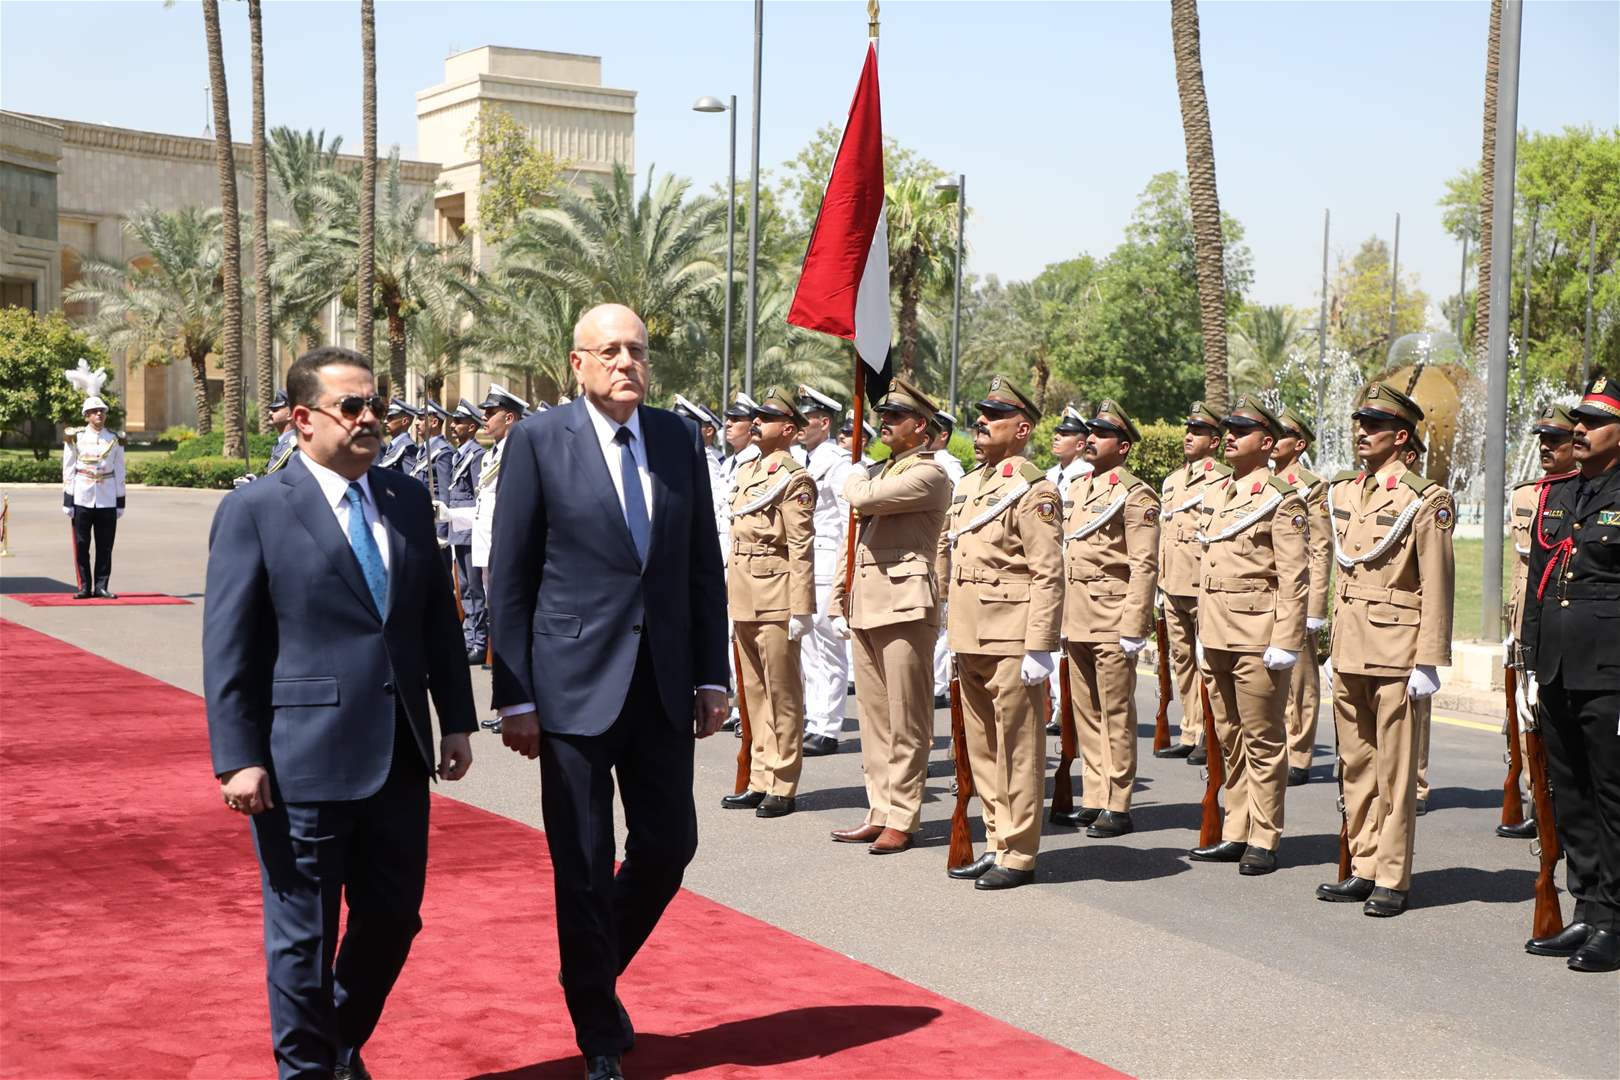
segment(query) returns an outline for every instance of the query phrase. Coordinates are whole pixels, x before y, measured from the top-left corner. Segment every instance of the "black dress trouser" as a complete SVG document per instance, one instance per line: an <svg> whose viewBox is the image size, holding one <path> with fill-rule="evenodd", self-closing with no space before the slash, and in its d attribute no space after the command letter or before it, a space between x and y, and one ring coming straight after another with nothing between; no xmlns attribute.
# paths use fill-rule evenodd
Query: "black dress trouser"
<svg viewBox="0 0 1620 1080"><path fill-rule="evenodd" d="M1620 690L1565 690L1559 677L1551 685L1539 686L1538 717L1546 751L1558 839L1567 860L1567 886L1575 901L1574 922L1585 922L1600 930L1620 931L1620 729Z"/></svg>
<svg viewBox="0 0 1620 1080"><path fill-rule="evenodd" d="M592 736L543 733L540 748L543 818L554 874L562 984L580 1051L587 1056L621 1054L629 1048L634 1034L616 996L616 983L677 892L697 846L697 824L692 792L694 741L688 716L672 722L660 703L650 654L643 643L621 713L605 732ZM613 802L615 771L628 827L623 861L616 874Z"/></svg>
<svg viewBox="0 0 1620 1080"><path fill-rule="evenodd" d="M110 580L112 553L118 517L118 510L112 507L96 508L74 506L72 517L72 527L76 568L80 590L87 590L93 587L105 590ZM90 556L93 537L95 551L95 561L93 575Z"/></svg>

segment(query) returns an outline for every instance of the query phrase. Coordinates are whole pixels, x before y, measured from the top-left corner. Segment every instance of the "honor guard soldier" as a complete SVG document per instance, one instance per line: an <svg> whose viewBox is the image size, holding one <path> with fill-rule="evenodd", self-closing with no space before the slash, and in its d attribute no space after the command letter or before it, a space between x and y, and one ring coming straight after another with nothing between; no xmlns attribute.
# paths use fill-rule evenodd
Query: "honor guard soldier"
<svg viewBox="0 0 1620 1080"><path fill-rule="evenodd" d="M799 385L797 403L805 422L798 444L806 454L804 465L817 486L817 499L814 517L814 548L816 604L813 626L800 645L805 687L805 757L835 754L843 727L851 665L845 639L834 630L828 603L835 577L842 577L845 564L845 542L849 509L841 494L853 468L848 450L839 451L830 427L843 409L842 403L807 385Z"/></svg>
<svg viewBox="0 0 1620 1080"><path fill-rule="evenodd" d="M443 509L451 528L470 530L470 562L481 578L486 598L489 593L490 548L497 501L501 457L509 429L527 414L529 404L497 383L492 383L485 398L480 405L484 417L483 428L492 445L485 451L480 464L473 508Z"/></svg>
<svg viewBox="0 0 1620 1080"><path fill-rule="evenodd" d="M1418 746L1417 778L1414 807L1414 815L1425 816L1429 791L1428 771L1432 724L1432 696L1412 698L1412 721L1417 732ZM1410 475L1424 476L1423 458L1427 450L1419 431L1414 431L1411 438L1400 455Z"/></svg>
<svg viewBox="0 0 1620 1080"><path fill-rule="evenodd" d="M719 498L723 493L722 477L724 457L716 444L716 438L721 426L719 419L706 407L691 400L680 394L676 394L670 410L693 421L697 425L703 443L710 474L711 491Z"/></svg>
<svg viewBox="0 0 1620 1080"><path fill-rule="evenodd" d="M1082 797L1078 808L1053 820L1086 827L1091 837L1116 837L1134 830L1130 812L1137 762L1136 658L1152 631L1154 594L1157 586L1160 504L1154 488L1124 468L1130 451L1140 440L1140 431L1119 404L1105 398L1088 424L1083 454L1092 471L1072 479L1066 492L1063 543L1065 582L1062 629L1082 768Z"/></svg>
<svg viewBox="0 0 1620 1080"><path fill-rule="evenodd" d="M448 491L454 448L443 432L450 415L441 405L431 399L426 399L415 420L415 435L418 445L417 458L411 465L407 473L428 488L433 499L443 501Z"/></svg>
<svg viewBox="0 0 1620 1080"><path fill-rule="evenodd" d="M1575 473L1545 483L1534 523L1521 637L1525 671L1538 685L1537 721L1545 747L1557 835L1567 861L1567 886L1575 902L1573 922L1559 934L1528 941L1527 952L1568 957L1568 968L1586 973L1620 970L1620 538L1620 385L1600 374L1591 380L1580 403L1572 409Z"/></svg>
<svg viewBox="0 0 1620 1080"><path fill-rule="evenodd" d="M1511 493L1509 524L1515 552L1508 620L1509 629L1504 642L1505 662L1519 668L1517 634L1524 615L1529 561L1532 549L1534 520L1542 489L1549 480L1575 474L1573 434L1575 421L1567 406L1550 404L1542 410L1532 431L1538 438L1541 476L1516 485ZM1531 680L1524 677L1521 669L1515 696L1515 712L1522 753L1527 753L1524 734L1535 725ZM1529 839L1537 836L1533 799L1528 804L1531 812L1520 825L1496 825L1495 833L1502 838ZM1521 771L1521 784L1525 794L1530 795L1529 769Z"/></svg>
<svg viewBox="0 0 1620 1080"><path fill-rule="evenodd" d="M846 417L839 430L837 444L846 457L851 453L854 427L852 410ZM869 446L878 434L869 423L863 420L863 447ZM863 450L860 463L864 467L868 468L875 463L869 454Z"/></svg>
<svg viewBox="0 0 1620 1080"><path fill-rule="evenodd" d="M1350 878L1318 887L1319 900L1363 903L1366 915L1393 917L1407 908L1414 838L1419 733L1411 701L1431 696L1440 688L1437 669L1450 663L1454 569L1452 534L1457 510L1449 490L1406 469L1401 454L1424 416L1421 407L1389 384L1375 383L1352 414L1359 471L1340 472L1329 485L1328 502L1338 574L1331 652L1333 709L1340 756L1352 868Z"/></svg>
<svg viewBox="0 0 1620 1080"><path fill-rule="evenodd" d="M946 473L954 488L966 474L962 464L948 448L956 425L955 418L943 410L936 410L928 451ZM947 640L946 620L942 615L934 652L934 709L943 709L949 707L950 655Z"/></svg>
<svg viewBox="0 0 1620 1080"><path fill-rule="evenodd" d="M481 572L472 563L472 531L470 522L460 526L447 522L456 585L461 599L464 643L469 663L482 663L487 653L488 616ZM449 509L472 510L475 514L485 450L474 437L483 424L481 413L465 398L461 398L447 423L451 440L455 447L450 477L443 499Z"/></svg>
<svg viewBox="0 0 1620 1080"><path fill-rule="evenodd" d="M1301 415L1290 407L1275 413L1281 429L1272 451L1272 467L1275 474L1296 488L1305 502L1308 526L1309 584L1306 614L1306 639L1299 662L1292 668L1285 717L1288 741L1288 787L1307 784L1314 751L1320 702L1320 671L1317 649L1318 633L1326 626L1332 558L1329 518L1326 507L1327 481L1301 465L1301 458L1314 444L1314 432Z"/></svg>
<svg viewBox="0 0 1620 1080"><path fill-rule="evenodd" d="M1063 561L1059 495L1042 470L1022 456L1041 413L1005 375L993 376L975 427L975 455L982 463L958 484L947 523L949 548L948 641L956 661L967 746L966 751L985 823L986 851L976 862L947 872L984 890L1015 888L1034 881L1041 826L1045 761L1045 683L1054 670L1063 602Z"/></svg>
<svg viewBox="0 0 1620 1080"><path fill-rule="evenodd" d="M1178 744L1154 753L1159 757L1188 759L1191 765L1205 762L1203 717L1196 665L1196 600L1199 589L1202 546L1198 541L1199 511L1208 492L1231 475L1231 469L1215 459L1220 443L1220 418L1201 401L1193 404L1186 419L1183 447L1185 464L1166 477L1161 490L1162 516L1160 534L1159 581L1177 693L1183 705Z"/></svg>
<svg viewBox="0 0 1620 1080"><path fill-rule="evenodd" d="M804 712L800 641L810 631L815 604L813 540L816 491L814 480L789 452L805 419L785 391L772 387L756 405L753 435L761 456L740 468L731 502L731 552L727 567L729 605L740 662L740 686L749 710L752 736L750 780L746 790L722 797L723 808L753 809L759 818L779 817L793 812L802 763Z"/></svg>
<svg viewBox="0 0 1620 1080"><path fill-rule="evenodd" d="M271 401L270 422L279 435L269 456L264 472L265 475L278 471L289 463L297 448L297 432L291 421L291 408L285 389L277 389Z"/></svg>
<svg viewBox="0 0 1620 1080"><path fill-rule="evenodd" d="M64 512L71 520L78 589L74 599L116 599L109 586L116 523L124 514L126 501L124 452L118 438L106 428L108 404L96 393L86 399L81 410L87 426L66 431L63 458ZM94 571L90 562L92 538L95 550Z"/></svg>
<svg viewBox="0 0 1620 1080"><path fill-rule="evenodd" d="M739 392L731 405L727 407L723 415L722 438L726 455L720 469L721 480L712 490L716 505L715 514L722 560L727 562L730 552L730 503L735 490L737 475L742 467L761 455L752 438L753 412L757 404L748 394ZM740 737L740 717L735 707L721 727ZM733 655L732 686L741 686Z"/></svg>
<svg viewBox="0 0 1620 1080"><path fill-rule="evenodd" d="M1047 479L1053 483L1063 503L1061 520L1067 520L1069 486L1073 480L1091 471L1092 467L1084 458L1086 427L1084 419L1072 404L1066 405L1054 430L1051 449L1056 463L1047 470ZM1048 735L1059 735L1061 731L1057 711L1060 698L1058 683L1059 675L1055 673L1049 682L1049 697L1052 704L1051 717L1046 729Z"/></svg>
<svg viewBox="0 0 1620 1080"><path fill-rule="evenodd" d="M898 853L911 847L918 828L933 733L932 658L944 596L938 571L939 541L954 488L927 448L935 407L919 389L898 376L876 408L881 421L880 437L893 453L881 466L849 476L842 493L857 514L856 565L851 590L846 592L842 566L834 576L830 602L835 634L854 641L856 694L861 726L861 749L869 811L862 826L832 831L833 841L867 844L872 854Z"/></svg>
<svg viewBox="0 0 1620 1080"><path fill-rule="evenodd" d="M419 412L401 399L395 398L390 401L385 418L385 424L389 441L376 461L377 467L390 468L409 474L416 463L420 451L412 437L412 428Z"/></svg>
<svg viewBox="0 0 1620 1080"><path fill-rule="evenodd" d="M1233 475L1207 493L1201 508L1200 542L1204 545L1197 602L1200 666L1207 674L1212 719L1224 766L1224 821L1221 841L1189 852L1194 861L1238 862L1240 875L1260 875L1274 872L1283 823L1288 764L1285 712L1293 668L1305 646L1309 580L1307 503L1293 484L1271 472L1267 462L1283 423L1252 395L1242 395L1226 418L1225 457Z"/></svg>

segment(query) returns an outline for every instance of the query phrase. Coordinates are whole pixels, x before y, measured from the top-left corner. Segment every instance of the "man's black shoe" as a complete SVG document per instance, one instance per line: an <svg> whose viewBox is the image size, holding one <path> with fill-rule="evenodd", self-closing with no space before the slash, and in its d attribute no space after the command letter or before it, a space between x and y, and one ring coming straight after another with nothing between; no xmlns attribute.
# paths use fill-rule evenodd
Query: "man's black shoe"
<svg viewBox="0 0 1620 1080"><path fill-rule="evenodd" d="M1537 827L1534 819L1529 819L1518 825L1500 825L1496 827L1495 834L1499 837L1513 839L1533 839L1537 837Z"/></svg>
<svg viewBox="0 0 1620 1080"><path fill-rule="evenodd" d="M1306 785L1309 781L1309 770L1305 768L1289 767L1287 777L1287 786L1291 787Z"/></svg>
<svg viewBox="0 0 1620 1080"><path fill-rule="evenodd" d="M1408 898L1408 892L1376 886L1364 904L1363 910L1365 915L1377 917L1392 917L1400 914L1406 910Z"/></svg>
<svg viewBox="0 0 1620 1080"><path fill-rule="evenodd" d="M1415 816L1422 816L1426 815L1427 809L1426 800L1420 799L1415 802L1414 809Z"/></svg>
<svg viewBox="0 0 1620 1080"><path fill-rule="evenodd" d="M1078 827L1083 827L1091 825L1103 811L1099 808L1081 807L1068 812L1054 812L1050 818L1054 823Z"/></svg>
<svg viewBox="0 0 1620 1080"><path fill-rule="evenodd" d="M949 708L950 703L948 694L935 694L933 700L933 708L937 710Z"/></svg>
<svg viewBox="0 0 1620 1080"><path fill-rule="evenodd" d="M722 721L721 730L729 732L736 731L740 731L741 722L739 714L731 713L726 719Z"/></svg>
<svg viewBox="0 0 1620 1080"><path fill-rule="evenodd" d="M959 880L969 880L979 878L995 866L995 856L993 852L987 851L971 863L961 867L947 869L948 877Z"/></svg>
<svg viewBox="0 0 1620 1080"><path fill-rule="evenodd" d="M1275 871L1278 865L1275 852L1256 845L1249 845L1239 862L1239 874L1245 876L1258 876L1268 874Z"/></svg>
<svg viewBox="0 0 1620 1080"><path fill-rule="evenodd" d="M113 600L117 599L117 594L113 593L104 585L95 587L94 596L98 598Z"/></svg>
<svg viewBox="0 0 1620 1080"><path fill-rule="evenodd" d="M1531 939L1525 943L1525 951L1530 954L1547 956L1572 957L1594 932L1594 927L1584 922L1575 922L1555 934Z"/></svg>
<svg viewBox="0 0 1620 1080"><path fill-rule="evenodd" d="M764 797L755 810L755 816L761 818L772 818L784 816L793 813L796 808L796 801L794 797L786 797L774 795L769 795Z"/></svg>
<svg viewBox="0 0 1620 1080"><path fill-rule="evenodd" d="M767 796L764 792L748 790L739 793L729 794L722 797L721 804L723 809L754 809L760 806Z"/></svg>
<svg viewBox="0 0 1620 1080"><path fill-rule="evenodd" d="M1364 902L1370 897L1376 885L1373 880L1353 876L1338 882L1319 885L1316 891L1317 899L1330 902Z"/></svg>
<svg viewBox="0 0 1620 1080"><path fill-rule="evenodd" d="M601 1055L587 1058L586 1062L587 1070L587 1080L624 1080L620 1055Z"/></svg>
<svg viewBox="0 0 1620 1080"><path fill-rule="evenodd" d="M838 752L838 740L830 736L820 735L812 735L805 738L803 753L805 757L815 757L833 755Z"/></svg>
<svg viewBox="0 0 1620 1080"><path fill-rule="evenodd" d="M1207 753L1205 747L1199 746L1192 749L1186 758L1186 763L1193 766L1203 765L1207 763Z"/></svg>
<svg viewBox="0 0 1620 1080"><path fill-rule="evenodd" d="M1596 930L1569 960L1567 965L1571 970L1585 972L1607 972L1620 970L1620 936L1609 930Z"/></svg>
<svg viewBox="0 0 1620 1080"><path fill-rule="evenodd" d="M364 1065L357 1051L352 1062L347 1065L335 1065L332 1074L333 1080L372 1080L372 1076Z"/></svg>
<svg viewBox="0 0 1620 1080"><path fill-rule="evenodd" d="M1194 748L1191 744L1178 743L1170 747L1152 752L1156 758L1186 758L1193 752Z"/></svg>
<svg viewBox="0 0 1620 1080"><path fill-rule="evenodd" d="M974 889L988 891L1010 889L1033 883L1035 879L1034 869L1020 870L1002 866L994 866L975 881Z"/></svg>
<svg viewBox="0 0 1620 1080"><path fill-rule="evenodd" d="M1094 838L1111 838L1121 836L1134 830L1134 824L1128 812L1118 812L1103 810L1086 831L1086 836Z"/></svg>
<svg viewBox="0 0 1620 1080"><path fill-rule="evenodd" d="M74 594L73 599L78 600L86 600L92 598L94 594L92 589L87 588L82 588Z"/></svg>
<svg viewBox="0 0 1620 1080"><path fill-rule="evenodd" d="M486 651L482 649L468 651L467 656L467 661L470 666L483 664L486 655Z"/></svg>
<svg viewBox="0 0 1620 1080"><path fill-rule="evenodd" d="M1053 736L1059 736L1061 733L1061 725L1059 721L1054 719L1048 722L1045 728L1046 734Z"/></svg>
<svg viewBox="0 0 1620 1080"><path fill-rule="evenodd" d="M1196 847L1189 852L1190 858L1196 861L1223 863L1239 862L1247 849L1246 843L1221 841L1213 845Z"/></svg>

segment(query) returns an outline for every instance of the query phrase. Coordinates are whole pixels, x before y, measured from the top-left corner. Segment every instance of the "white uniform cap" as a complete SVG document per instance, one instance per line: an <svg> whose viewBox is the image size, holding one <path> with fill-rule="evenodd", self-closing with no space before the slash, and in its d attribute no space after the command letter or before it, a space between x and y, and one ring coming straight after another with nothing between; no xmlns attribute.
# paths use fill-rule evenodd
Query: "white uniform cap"
<svg viewBox="0 0 1620 1080"><path fill-rule="evenodd" d="M109 408L106 402L100 396L92 395L86 399L81 410L83 415L89 412L98 409L105 410Z"/></svg>

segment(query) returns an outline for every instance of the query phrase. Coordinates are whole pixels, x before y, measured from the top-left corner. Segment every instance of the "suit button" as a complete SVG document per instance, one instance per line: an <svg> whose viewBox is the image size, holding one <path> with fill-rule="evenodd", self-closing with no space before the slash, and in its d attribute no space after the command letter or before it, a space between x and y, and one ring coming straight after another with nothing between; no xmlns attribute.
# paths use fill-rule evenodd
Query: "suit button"
<svg viewBox="0 0 1620 1080"><path fill-rule="evenodd" d="M386 694L394 694L394 684L391 682L384 682L383 687Z"/></svg>
<svg viewBox="0 0 1620 1080"><path fill-rule="evenodd" d="M1581 529L1581 523L1577 522L1573 524L1573 529L1577 531Z"/></svg>
<svg viewBox="0 0 1620 1080"><path fill-rule="evenodd" d="M1560 601L1560 607L1569 607L1569 602L1566 598Z"/></svg>
<svg viewBox="0 0 1620 1080"><path fill-rule="evenodd" d="M639 635L642 631L641 625L637 624L632 627L632 633Z"/></svg>

